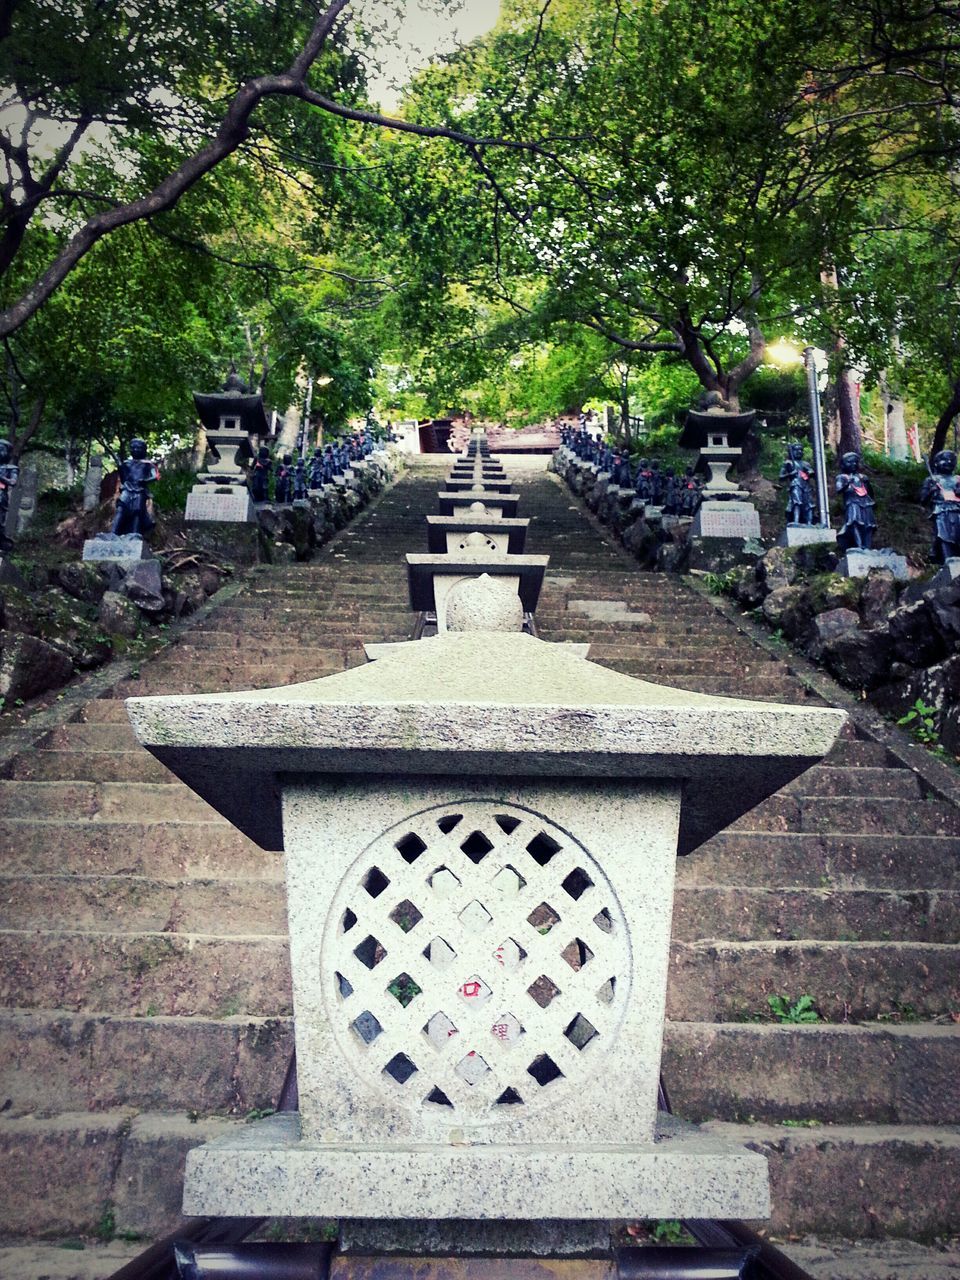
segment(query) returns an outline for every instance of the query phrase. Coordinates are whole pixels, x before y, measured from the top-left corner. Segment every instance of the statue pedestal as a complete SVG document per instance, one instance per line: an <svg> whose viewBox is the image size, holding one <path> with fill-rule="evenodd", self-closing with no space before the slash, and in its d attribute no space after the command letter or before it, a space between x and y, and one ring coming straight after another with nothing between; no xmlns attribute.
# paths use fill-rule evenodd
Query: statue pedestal
<svg viewBox="0 0 960 1280"><path fill-rule="evenodd" d="M692 536L704 538L729 538L758 539L761 533L759 515L750 502L735 500L704 500L693 520Z"/></svg>
<svg viewBox="0 0 960 1280"><path fill-rule="evenodd" d="M836 530L815 525L792 525L788 524L778 539L777 545L789 547L814 545L819 544L836 544Z"/></svg>
<svg viewBox="0 0 960 1280"><path fill-rule="evenodd" d="M868 550L849 548L841 560L837 570L841 575L853 578L864 578L872 569L885 569L890 571L896 580L903 581L910 580L906 558L890 548Z"/></svg>
<svg viewBox="0 0 960 1280"><path fill-rule="evenodd" d="M948 586L960 578L960 557L952 557L947 559L931 582L931 586L936 588Z"/></svg>
<svg viewBox="0 0 960 1280"><path fill-rule="evenodd" d="M185 517L186 521L214 521L228 523L256 523L256 508L245 486L237 484L229 485L199 484L194 486L187 498Z"/></svg>
<svg viewBox="0 0 960 1280"><path fill-rule="evenodd" d="M117 535L110 533L102 533L84 542L82 561L87 562L116 563L122 565L132 564L142 560L153 558L153 553L140 535L133 534Z"/></svg>

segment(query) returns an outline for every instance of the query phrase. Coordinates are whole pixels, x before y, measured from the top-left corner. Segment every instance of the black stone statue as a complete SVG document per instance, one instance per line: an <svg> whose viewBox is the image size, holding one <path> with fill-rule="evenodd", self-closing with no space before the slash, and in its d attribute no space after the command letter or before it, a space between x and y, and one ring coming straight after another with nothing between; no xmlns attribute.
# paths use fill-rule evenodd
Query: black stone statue
<svg viewBox="0 0 960 1280"><path fill-rule="evenodd" d="M666 489L666 477L660 470L660 464L658 460L653 460L650 465L651 476L650 480L651 490L650 502L655 506L663 505Z"/></svg>
<svg viewBox="0 0 960 1280"><path fill-rule="evenodd" d="M930 474L924 481L920 491L920 502L929 507L934 536L930 556L934 563L943 563L949 558L960 555L960 479L954 474L957 466L957 454L951 450L942 450L933 456L930 466Z"/></svg>
<svg viewBox="0 0 960 1280"><path fill-rule="evenodd" d="M291 453L285 453L277 471L276 476L274 501L279 504L286 504L292 501L293 471L293 461Z"/></svg>
<svg viewBox="0 0 960 1280"><path fill-rule="evenodd" d="M695 474L693 465L686 466L685 475L678 480L679 489L678 510L680 515L691 517L695 515L701 503L701 486Z"/></svg>
<svg viewBox="0 0 960 1280"><path fill-rule="evenodd" d="M7 550L13 545L6 533L6 524L9 508L10 490L16 486L19 480L19 467L11 462L12 450L10 443L5 439L0 439L0 550Z"/></svg>
<svg viewBox="0 0 960 1280"><path fill-rule="evenodd" d="M298 458L295 467L293 477L293 497L294 501L307 499L307 481L306 464L304 458Z"/></svg>
<svg viewBox="0 0 960 1280"><path fill-rule="evenodd" d="M159 478L159 471L155 464L146 458L146 442L138 437L130 441L130 456L122 461L119 468L121 486L111 533L119 536L130 534L144 536L152 530L155 524L147 506L150 485Z"/></svg>
<svg viewBox="0 0 960 1280"><path fill-rule="evenodd" d="M797 441L788 445L788 455L780 469L779 480L788 482L788 495L786 507L787 523L791 525L801 525L810 526L813 522L814 500L814 492L812 483L813 471L812 465L803 459L803 445Z"/></svg>
<svg viewBox="0 0 960 1280"><path fill-rule="evenodd" d="M680 484L672 468L667 468L663 479L664 485L662 502L663 515L678 515L680 508Z"/></svg>
<svg viewBox="0 0 960 1280"><path fill-rule="evenodd" d="M325 481L324 472L324 458L323 449L319 446L315 448L310 464L309 479L309 487L312 489L319 489Z"/></svg>
<svg viewBox="0 0 960 1280"><path fill-rule="evenodd" d="M874 512L875 502L869 480L860 470L861 462L860 455L855 452L847 452L841 458L842 472L836 476L835 490L842 495L844 506L844 524L838 533L838 544L844 549L856 548L868 550L872 549L873 537L877 526Z"/></svg>
<svg viewBox="0 0 960 1280"><path fill-rule="evenodd" d="M266 502L269 498L269 482L272 466L269 450L266 446L260 446L256 457L251 468L249 484L251 498L255 502Z"/></svg>

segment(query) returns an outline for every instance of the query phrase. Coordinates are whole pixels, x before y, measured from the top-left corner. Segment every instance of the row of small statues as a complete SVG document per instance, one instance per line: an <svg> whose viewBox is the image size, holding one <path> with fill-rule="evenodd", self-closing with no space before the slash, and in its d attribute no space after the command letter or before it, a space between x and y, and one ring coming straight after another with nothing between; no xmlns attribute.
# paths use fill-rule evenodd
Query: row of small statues
<svg viewBox="0 0 960 1280"><path fill-rule="evenodd" d="M261 446L250 468L249 483L251 497L255 503L269 501L269 483L271 474L275 474L274 501L280 504L306 499L309 490L334 482L336 476L342 476L352 463L366 458L375 448L374 439L363 430L341 440L315 449L311 459L297 458L295 462L292 454L286 453L276 465L267 446Z"/></svg>
<svg viewBox="0 0 960 1280"><path fill-rule="evenodd" d="M702 500L702 483L689 465L682 476L678 476L672 467L661 472L658 460L640 459L634 472L627 451L616 449L582 427L561 429L561 441L583 461L597 466L599 471L611 474L611 483L623 489L633 489L640 500L649 505L662 508L663 514L671 515L694 516Z"/></svg>

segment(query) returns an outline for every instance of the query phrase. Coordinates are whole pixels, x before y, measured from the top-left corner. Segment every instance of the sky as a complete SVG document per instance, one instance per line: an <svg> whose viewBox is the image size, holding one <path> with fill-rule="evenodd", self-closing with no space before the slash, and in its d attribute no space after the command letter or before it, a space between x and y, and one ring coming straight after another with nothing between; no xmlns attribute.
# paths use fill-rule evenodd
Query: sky
<svg viewBox="0 0 960 1280"><path fill-rule="evenodd" d="M451 51L457 44L467 42L490 30L499 16L500 0L464 0L459 4L451 4L451 11L439 15L432 6L422 7L418 0L406 0L403 18L395 39L381 54L380 75L370 74L369 87L371 95L386 112L395 110L399 100L399 90L414 71L425 65L433 56Z"/></svg>

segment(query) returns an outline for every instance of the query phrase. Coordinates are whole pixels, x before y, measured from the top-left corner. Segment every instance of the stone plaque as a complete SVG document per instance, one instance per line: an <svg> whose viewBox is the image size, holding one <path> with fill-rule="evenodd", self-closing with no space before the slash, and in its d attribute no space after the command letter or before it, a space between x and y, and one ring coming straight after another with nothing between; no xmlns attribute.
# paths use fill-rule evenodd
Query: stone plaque
<svg viewBox="0 0 960 1280"><path fill-rule="evenodd" d="M210 485L199 485L194 488L188 496L185 514L186 520L227 522L234 523L252 523L256 521L255 507L245 487L231 486L231 492L220 492Z"/></svg>
<svg viewBox="0 0 960 1280"><path fill-rule="evenodd" d="M692 530L693 536L705 537L740 538L759 538L761 530L759 516L756 510L750 503L738 501L709 501L702 504L694 519Z"/></svg>
<svg viewBox="0 0 960 1280"><path fill-rule="evenodd" d="M146 559L152 558L152 553L149 547L139 535L117 535L106 533L84 541L82 561L92 561L122 563L131 563Z"/></svg>

